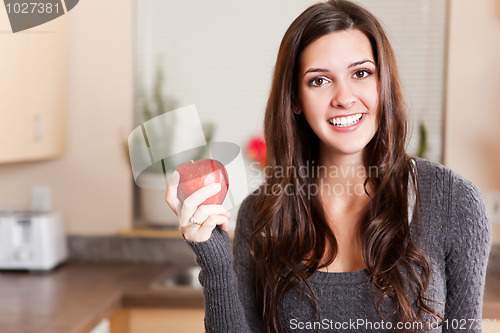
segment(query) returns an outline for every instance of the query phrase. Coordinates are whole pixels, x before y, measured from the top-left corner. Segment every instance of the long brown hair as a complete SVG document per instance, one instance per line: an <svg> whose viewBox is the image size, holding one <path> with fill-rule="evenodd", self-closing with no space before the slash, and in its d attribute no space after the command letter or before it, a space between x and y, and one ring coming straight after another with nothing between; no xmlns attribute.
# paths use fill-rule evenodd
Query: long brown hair
<svg viewBox="0 0 500 333"><path fill-rule="evenodd" d="M266 180L256 200L256 212L249 244L255 264L254 276L256 295L262 315L262 332L284 332L281 310L284 295L293 288L298 288L312 300L318 310L316 298L307 279L319 268L325 267L333 262L337 253L337 242L333 232L327 223L324 210L319 198L297 190L308 187L315 181L302 172L283 172L278 177L275 170L304 170L311 167L311 161L318 161L319 140L303 116L294 114L293 110L298 106L297 73L301 52L314 41L330 32L357 29L365 34L370 41L378 70L379 90L378 131L364 150L365 169L376 166L377 174L368 174L365 183L371 188L369 209L360 226L363 256L372 284L372 296L375 289L382 291L379 299L373 301L378 314L384 320L378 306L388 297L396 302L396 312L391 315L404 322L418 321L423 312L443 318L426 303L425 293L429 285L430 269L427 257L416 245L410 234L408 211L408 184L412 182L417 193L417 204L413 213L414 221L418 220L419 197L416 178L411 159L405 151L407 132L406 108L400 84L394 53L380 24L374 16L362 7L346 0L332 0L325 3L319 3L308 8L293 22L284 35L278 54L264 120L265 136L267 145ZM413 310L410 294L414 296L419 310ZM281 190L290 187L295 188L293 192Z"/></svg>

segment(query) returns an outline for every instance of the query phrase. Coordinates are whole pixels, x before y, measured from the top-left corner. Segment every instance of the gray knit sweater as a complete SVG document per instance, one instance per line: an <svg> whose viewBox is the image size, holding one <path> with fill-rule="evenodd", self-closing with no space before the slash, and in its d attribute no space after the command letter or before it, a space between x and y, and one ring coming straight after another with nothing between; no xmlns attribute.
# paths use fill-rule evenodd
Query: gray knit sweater
<svg viewBox="0 0 500 333"><path fill-rule="evenodd" d="M425 234L417 244L428 256L431 269L431 277L427 297L437 302L428 304L444 316L444 325L431 332L481 332L482 302L487 261L491 245L491 227L480 192L474 184L441 165L417 158L416 162ZM249 196L241 205L238 215L234 241L234 254L227 234L217 227L208 241L198 243L187 241L194 251L202 269L199 278L204 289L205 307L205 326L207 332L258 332L261 320L253 295L251 273L253 264L248 247L248 239L251 232L250 220L253 210L252 202L254 197ZM283 322L289 332L396 332L399 324L396 320L385 322L376 313L370 289L371 284L366 270L342 273L330 273L317 271L308 279L318 301L319 313L315 312L312 302L295 289L285 295L282 308ZM387 298L380 308L384 316L396 310L393 301ZM418 232L417 222L410 225L412 235Z"/></svg>

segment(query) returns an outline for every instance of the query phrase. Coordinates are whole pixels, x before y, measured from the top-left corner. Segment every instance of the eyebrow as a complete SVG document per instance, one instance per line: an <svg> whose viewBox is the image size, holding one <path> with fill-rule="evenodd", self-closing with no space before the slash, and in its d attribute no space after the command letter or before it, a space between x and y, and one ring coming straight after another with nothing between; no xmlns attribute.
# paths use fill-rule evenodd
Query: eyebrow
<svg viewBox="0 0 500 333"><path fill-rule="evenodd" d="M348 66L349 69L365 63L368 62L369 62L376 66L375 62L371 60L367 59L365 59L353 63ZM329 72L329 70L325 68L310 68L303 74L305 75L308 73L327 72Z"/></svg>
<svg viewBox="0 0 500 333"><path fill-rule="evenodd" d="M355 62L348 66L348 68L350 68L363 64L367 62L369 62L376 66L375 62L371 60L367 59L363 60L360 61L356 62Z"/></svg>

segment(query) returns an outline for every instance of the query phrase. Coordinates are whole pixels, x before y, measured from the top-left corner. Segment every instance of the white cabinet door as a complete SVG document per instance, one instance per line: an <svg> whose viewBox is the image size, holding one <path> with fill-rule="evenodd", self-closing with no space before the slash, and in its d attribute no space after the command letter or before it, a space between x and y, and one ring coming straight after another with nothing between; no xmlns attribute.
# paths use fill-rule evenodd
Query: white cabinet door
<svg viewBox="0 0 500 333"><path fill-rule="evenodd" d="M88 333L108 333L110 332L110 328L109 321L110 320L104 319L93 329Z"/></svg>

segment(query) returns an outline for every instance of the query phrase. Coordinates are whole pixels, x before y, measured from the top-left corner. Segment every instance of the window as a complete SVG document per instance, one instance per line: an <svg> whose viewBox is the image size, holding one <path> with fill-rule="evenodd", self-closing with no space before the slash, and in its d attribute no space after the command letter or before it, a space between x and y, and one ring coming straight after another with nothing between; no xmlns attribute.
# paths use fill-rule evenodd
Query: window
<svg viewBox="0 0 500 333"><path fill-rule="evenodd" d="M309 5L318 1L281 0L244 2L225 0L136 0L135 16L136 96L143 90L147 93L151 89L158 63L163 68L165 81L163 92L178 101L178 106L196 104L202 121L215 123L217 127L214 137L215 141L229 141L243 146L248 138L262 129L263 116L276 55L282 36L292 20ZM419 137L419 122L425 124L428 142L427 158L438 162L442 160L445 60L446 48L447 0L380 0L374 1L357 1L373 12L383 23L397 55L403 85L410 107L410 116L413 136L409 148L410 154L416 154ZM140 121L141 108L138 104L136 120Z"/></svg>

